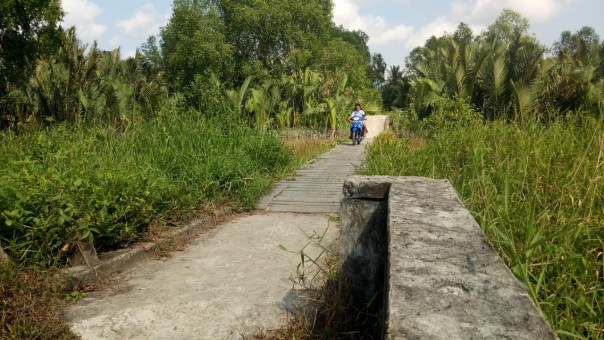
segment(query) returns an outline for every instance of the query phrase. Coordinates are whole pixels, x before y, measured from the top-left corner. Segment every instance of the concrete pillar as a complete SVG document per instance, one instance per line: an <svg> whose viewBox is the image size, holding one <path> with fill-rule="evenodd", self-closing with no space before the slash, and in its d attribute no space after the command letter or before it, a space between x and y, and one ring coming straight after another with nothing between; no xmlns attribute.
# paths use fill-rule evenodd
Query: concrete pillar
<svg viewBox="0 0 604 340"><path fill-rule="evenodd" d="M6 261L10 261L10 259L7 254L3 251L2 247L0 245L0 263Z"/></svg>
<svg viewBox="0 0 604 340"><path fill-rule="evenodd" d="M479 226L448 181L417 177L370 177L352 176L344 182L345 199L342 204L340 249L342 276L348 279L348 284L357 306L375 297L384 302L385 339L485 339L502 338L525 339L557 339L555 335L526 291L487 241Z"/></svg>
<svg viewBox="0 0 604 340"><path fill-rule="evenodd" d="M72 260L72 266L95 266L101 262L98 258L96 250L91 242L85 241L81 241L77 243L77 250Z"/></svg>

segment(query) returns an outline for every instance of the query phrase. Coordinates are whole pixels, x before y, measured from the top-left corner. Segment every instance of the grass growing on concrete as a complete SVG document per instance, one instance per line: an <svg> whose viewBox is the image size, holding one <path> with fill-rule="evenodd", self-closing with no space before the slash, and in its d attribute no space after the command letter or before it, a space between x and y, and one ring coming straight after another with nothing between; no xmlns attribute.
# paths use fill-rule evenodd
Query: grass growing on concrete
<svg viewBox="0 0 604 340"><path fill-rule="evenodd" d="M427 138L401 138L391 133L380 136L370 148L364 173L372 175L419 176L449 179L492 243L561 337L598 339L604 337L604 127L602 119L584 117L576 120L551 122L547 125L537 122L528 122L515 124L498 121L484 123L478 122L463 126L450 126L434 132Z"/></svg>
<svg viewBox="0 0 604 340"><path fill-rule="evenodd" d="M309 241L307 246L312 245L322 250L318 255L311 257L302 249L298 251L290 251L281 246L282 250L298 255L301 259L296 276L292 277L293 285L293 290L301 292L301 301L298 301L297 312L289 314L289 323L281 329L271 330L255 338L263 339L381 339L383 331L383 316L374 312L375 306L368 305L361 308L355 306L345 280L338 274L339 262L337 250L333 246L325 244L322 235L312 234L314 235L306 235ZM330 223L336 221L332 219Z"/></svg>

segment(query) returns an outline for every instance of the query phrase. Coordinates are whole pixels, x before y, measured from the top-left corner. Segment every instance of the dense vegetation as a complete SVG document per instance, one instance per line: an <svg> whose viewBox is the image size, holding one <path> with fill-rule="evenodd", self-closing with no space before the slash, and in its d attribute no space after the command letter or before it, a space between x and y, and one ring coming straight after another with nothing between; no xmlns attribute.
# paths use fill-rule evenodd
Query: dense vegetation
<svg viewBox="0 0 604 340"><path fill-rule="evenodd" d="M464 23L452 34L430 38L423 47L416 48L407 59L405 68L391 67L383 91L384 105L405 109L392 111L391 119L393 132L382 136L370 147L365 174L410 175L449 179L492 243L537 304L560 337L598 339L604 336L604 173L604 44L590 27L586 27L575 33L564 32L549 52L528 32L528 21L512 11L506 11L486 31L475 37Z"/></svg>
<svg viewBox="0 0 604 340"><path fill-rule="evenodd" d="M415 48L406 59L406 68L391 66L388 71L387 81L383 88L384 105L389 108L412 108L419 118L427 117L438 105L438 100L456 95L464 99L488 119L500 118L513 119L530 116L539 116L544 120L584 109L597 113L604 105L604 44L592 28L586 26L574 34L566 30L549 51L528 33L529 25L528 20L507 9L487 30L476 36L467 25L461 23L455 33L429 38L423 47Z"/></svg>
<svg viewBox="0 0 604 340"><path fill-rule="evenodd" d="M105 51L79 43L75 28L64 29L57 25L62 15L58 1L30 0L27 4L17 1L2 2L0 68L16 72L3 72L0 84L0 116L4 131L0 135L0 243L11 257L25 263L46 266L64 263L81 239L92 243L100 250L121 246L135 240L153 219L187 217L202 205L218 202L234 204L242 208L252 208L255 201L292 163L294 155L278 141L273 128L314 128L335 133L345 124L339 113L347 112L353 101L361 99L371 108L371 102L379 103L379 92L371 87L375 75L372 58L366 44L368 38L363 32L346 30L333 24L331 1L240 1L174 0L172 16L158 37L150 37L133 58L123 59L119 50ZM19 54L20 44L26 46L27 54Z"/></svg>
<svg viewBox="0 0 604 340"><path fill-rule="evenodd" d="M256 198L272 186L272 181L290 165L292 158L274 135L259 134L245 125L228 125L216 119L208 119L170 113L172 118L141 123L137 127L123 131L110 128L74 128L68 125L55 126L52 130L19 136L5 136L1 139L0 156L3 171L0 177L0 209L4 226L1 233L7 240L3 245L15 258L30 263L53 265L75 250L73 242L79 239L92 239L99 250L115 247L135 240L151 221L161 215L176 218L181 214L188 215L201 205L213 202L232 202L243 208L252 208Z"/></svg>
<svg viewBox="0 0 604 340"><path fill-rule="evenodd" d="M369 151L366 174L417 175L449 178L498 250L561 337L604 338L604 239L603 117L604 107L604 44L589 26L574 33L565 31L549 51L529 33L529 22L508 9L488 29L476 36L463 22L454 33L431 38L407 57L405 67L392 66L387 70L382 56L369 53L366 34L333 25L331 0L175 0L170 20L157 37L150 37L133 58L123 59L119 50L105 51L79 43L75 29L60 28L60 0L6 0L0 6L0 245L17 263L46 267L65 264L79 241L91 242L100 250L119 247L136 240L153 220L185 218L213 203L225 203L248 209L276 178L294 164L296 156L280 142L275 129L308 128L327 130L334 135L346 125L343 114L359 99L367 111L379 111L379 102L392 111L393 134L381 136ZM16 264L0 265L0 336L17 338L29 333L51 338L65 327L51 322L58 312L34 314L31 301L56 305L58 290L46 278Z"/></svg>

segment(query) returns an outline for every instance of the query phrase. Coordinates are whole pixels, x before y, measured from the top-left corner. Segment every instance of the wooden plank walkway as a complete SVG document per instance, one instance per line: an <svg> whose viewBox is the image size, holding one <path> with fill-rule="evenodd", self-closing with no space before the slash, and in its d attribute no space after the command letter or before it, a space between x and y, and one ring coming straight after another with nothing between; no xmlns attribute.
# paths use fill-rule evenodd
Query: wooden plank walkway
<svg viewBox="0 0 604 340"><path fill-rule="evenodd" d="M383 130L387 123L386 116L368 116L367 123L369 134L360 146L353 146L349 143L340 145L319 157L314 163L307 167L299 170L292 176L278 183L270 194L261 198L257 208L271 212L318 213L339 213L340 203L343 198L342 186L345 179L355 173L355 169L365 160L366 145L378 134Z"/></svg>

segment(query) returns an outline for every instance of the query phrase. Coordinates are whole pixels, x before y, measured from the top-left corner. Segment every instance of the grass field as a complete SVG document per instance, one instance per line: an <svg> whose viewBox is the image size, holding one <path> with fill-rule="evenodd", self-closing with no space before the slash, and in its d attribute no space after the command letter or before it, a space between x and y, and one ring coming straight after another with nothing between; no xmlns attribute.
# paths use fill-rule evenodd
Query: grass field
<svg viewBox="0 0 604 340"><path fill-rule="evenodd" d="M560 337L598 339L604 338L604 132L602 119L586 118L555 122L545 125L537 122L507 123L501 121L468 123L463 126L450 126L425 136L418 134L401 138L391 133L380 136L369 150L365 174L402 176L409 175L449 179L481 226L488 238L546 316Z"/></svg>
<svg viewBox="0 0 604 340"><path fill-rule="evenodd" d="M49 266L62 263L74 249L75 240L92 238L99 251L121 246L136 239L149 223L158 218L182 219L192 215L205 205L223 202L245 209L253 207L257 197L270 188L273 182L294 163L294 155L273 134L257 132L240 124L231 126L216 120L195 119L180 117L169 122L151 121L126 130L104 129L88 129L65 125L19 135L0 134L0 235L3 248L15 259L22 263Z"/></svg>

